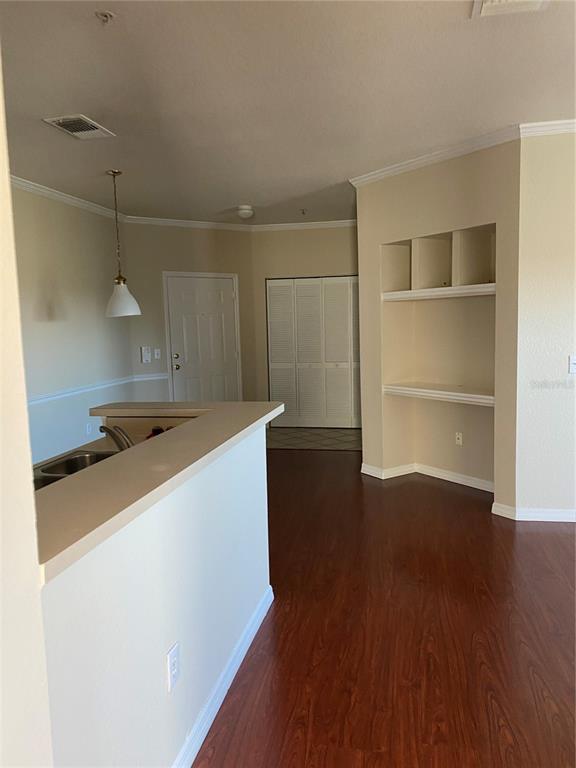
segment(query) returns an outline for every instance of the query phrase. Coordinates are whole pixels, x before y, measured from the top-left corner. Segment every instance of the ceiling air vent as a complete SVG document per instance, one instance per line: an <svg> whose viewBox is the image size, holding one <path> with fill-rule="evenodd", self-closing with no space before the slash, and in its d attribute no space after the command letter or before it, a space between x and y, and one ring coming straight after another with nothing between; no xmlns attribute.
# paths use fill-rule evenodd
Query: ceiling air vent
<svg viewBox="0 0 576 768"><path fill-rule="evenodd" d="M57 128L78 139L83 140L112 137L116 135L93 120L81 114L77 114L52 118L44 118L43 121Z"/></svg>

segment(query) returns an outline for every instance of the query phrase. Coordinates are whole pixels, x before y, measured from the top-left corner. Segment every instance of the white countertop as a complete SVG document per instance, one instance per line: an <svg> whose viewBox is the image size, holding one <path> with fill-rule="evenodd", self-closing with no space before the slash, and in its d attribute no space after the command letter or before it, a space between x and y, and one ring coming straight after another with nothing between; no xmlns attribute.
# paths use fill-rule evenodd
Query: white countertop
<svg viewBox="0 0 576 768"><path fill-rule="evenodd" d="M174 403L114 403L93 409L90 414L141 417L168 416L191 417L190 421L35 492L37 516L39 559L45 581L52 578L202 469L244 437L273 419L284 411L284 404L276 402ZM110 443L90 443L92 449L106 450Z"/></svg>

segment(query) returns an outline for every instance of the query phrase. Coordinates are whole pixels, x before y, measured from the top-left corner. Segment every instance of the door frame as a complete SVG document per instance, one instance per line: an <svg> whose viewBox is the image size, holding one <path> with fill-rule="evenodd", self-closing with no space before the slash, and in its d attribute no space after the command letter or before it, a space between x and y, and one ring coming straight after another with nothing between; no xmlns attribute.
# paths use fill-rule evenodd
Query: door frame
<svg viewBox="0 0 576 768"><path fill-rule="evenodd" d="M165 326L166 357L167 363L170 401L174 401L174 381L172 365L169 302L168 282L170 278L225 278L233 280L236 341L238 353L237 360L238 390L239 401L243 400L240 331L239 298L239 285L237 273L162 271L163 295L163 306Z"/></svg>

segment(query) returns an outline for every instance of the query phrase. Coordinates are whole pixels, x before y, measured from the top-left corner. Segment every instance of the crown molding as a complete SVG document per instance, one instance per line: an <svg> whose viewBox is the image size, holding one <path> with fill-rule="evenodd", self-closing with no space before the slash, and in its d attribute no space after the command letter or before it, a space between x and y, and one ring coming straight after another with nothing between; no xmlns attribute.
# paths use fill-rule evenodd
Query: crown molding
<svg viewBox="0 0 576 768"><path fill-rule="evenodd" d="M380 180L387 177L397 175L485 149L511 141L532 136L554 135L564 133L574 133L576 129L576 120L560 120L534 123L525 123L509 127L487 134L404 161L389 165L381 169L349 179L350 183L357 188Z"/></svg>
<svg viewBox="0 0 576 768"><path fill-rule="evenodd" d="M348 179L355 189L388 177L404 173L504 143L527 137L576 133L576 119L527 123L512 126L410 159L389 165L378 170ZM329 221L281 223L275 224L239 224L147 217L130 216L120 213L118 218L124 223L177 227L182 228L250 232L280 231L355 227L356 219ZM14 187L55 200L105 217L114 218L114 210L13 175L11 181Z"/></svg>
<svg viewBox="0 0 576 768"><path fill-rule="evenodd" d="M216 222L130 216L119 212L119 220L128 224L150 225L196 229L233 231L240 232L278 231L289 230L322 229L349 227L356 227L356 219L315 222L301 222L257 225L224 223ZM110 218L114 218L114 210L67 194L28 180L12 175L11 182L14 187L35 194Z"/></svg>
<svg viewBox="0 0 576 768"><path fill-rule="evenodd" d="M114 210L104 207L92 202L81 199L28 180L12 175L11 176L11 183L16 188L58 201L105 217L114 218Z"/></svg>
<svg viewBox="0 0 576 768"><path fill-rule="evenodd" d="M221 230L228 231L253 232L322 229L356 227L356 219L346 220L265 224L237 224L161 218L127 216L123 216L123 222L130 224L148 225L198 229Z"/></svg>
<svg viewBox="0 0 576 768"><path fill-rule="evenodd" d="M356 188L375 182L387 177L401 174L447 160L466 155L479 150L488 148L521 138L518 126L514 126L481 136L410 159L389 165L377 170L349 179L350 183Z"/></svg>
<svg viewBox="0 0 576 768"><path fill-rule="evenodd" d="M524 123L519 126L521 138L536 136L553 135L571 133L576 133L576 119L564 120L544 122Z"/></svg>
<svg viewBox="0 0 576 768"><path fill-rule="evenodd" d="M328 229L339 228L357 227L357 223L356 219L350 219L348 220L322 221L310 222L303 222L272 224L251 225L251 230L254 232L279 231L298 230Z"/></svg>
<svg viewBox="0 0 576 768"><path fill-rule="evenodd" d="M123 215L122 219L125 224L147 225L196 229L235 231L239 231L246 232L251 230L250 225L246 225L214 222L187 220L150 217L143 217Z"/></svg>

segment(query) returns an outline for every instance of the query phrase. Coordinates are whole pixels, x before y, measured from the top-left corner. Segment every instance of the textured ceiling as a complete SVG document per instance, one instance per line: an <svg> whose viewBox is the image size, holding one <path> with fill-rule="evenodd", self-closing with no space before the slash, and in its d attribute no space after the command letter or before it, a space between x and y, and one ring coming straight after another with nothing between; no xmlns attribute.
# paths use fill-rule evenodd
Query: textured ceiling
<svg viewBox="0 0 576 768"><path fill-rule="evenodd" d="M238 221L231 209L239 203L253 203L258 214L250 223L345 219L354 217L354 192L347 178L516 123L574 118L574 2L551 2L543 12L470 19L471 2L159 2L102 2L0 2L0 15L12 172L16 175L103 205L111 206L110 180L103 172L111 166L125 169L119 188L121 210L131 215L219 221ZM83 112L117 133L116 139L80 142L42 123L41 117ZM116 20L104 27L94 16L95 9L116 12Z"/></svg>

